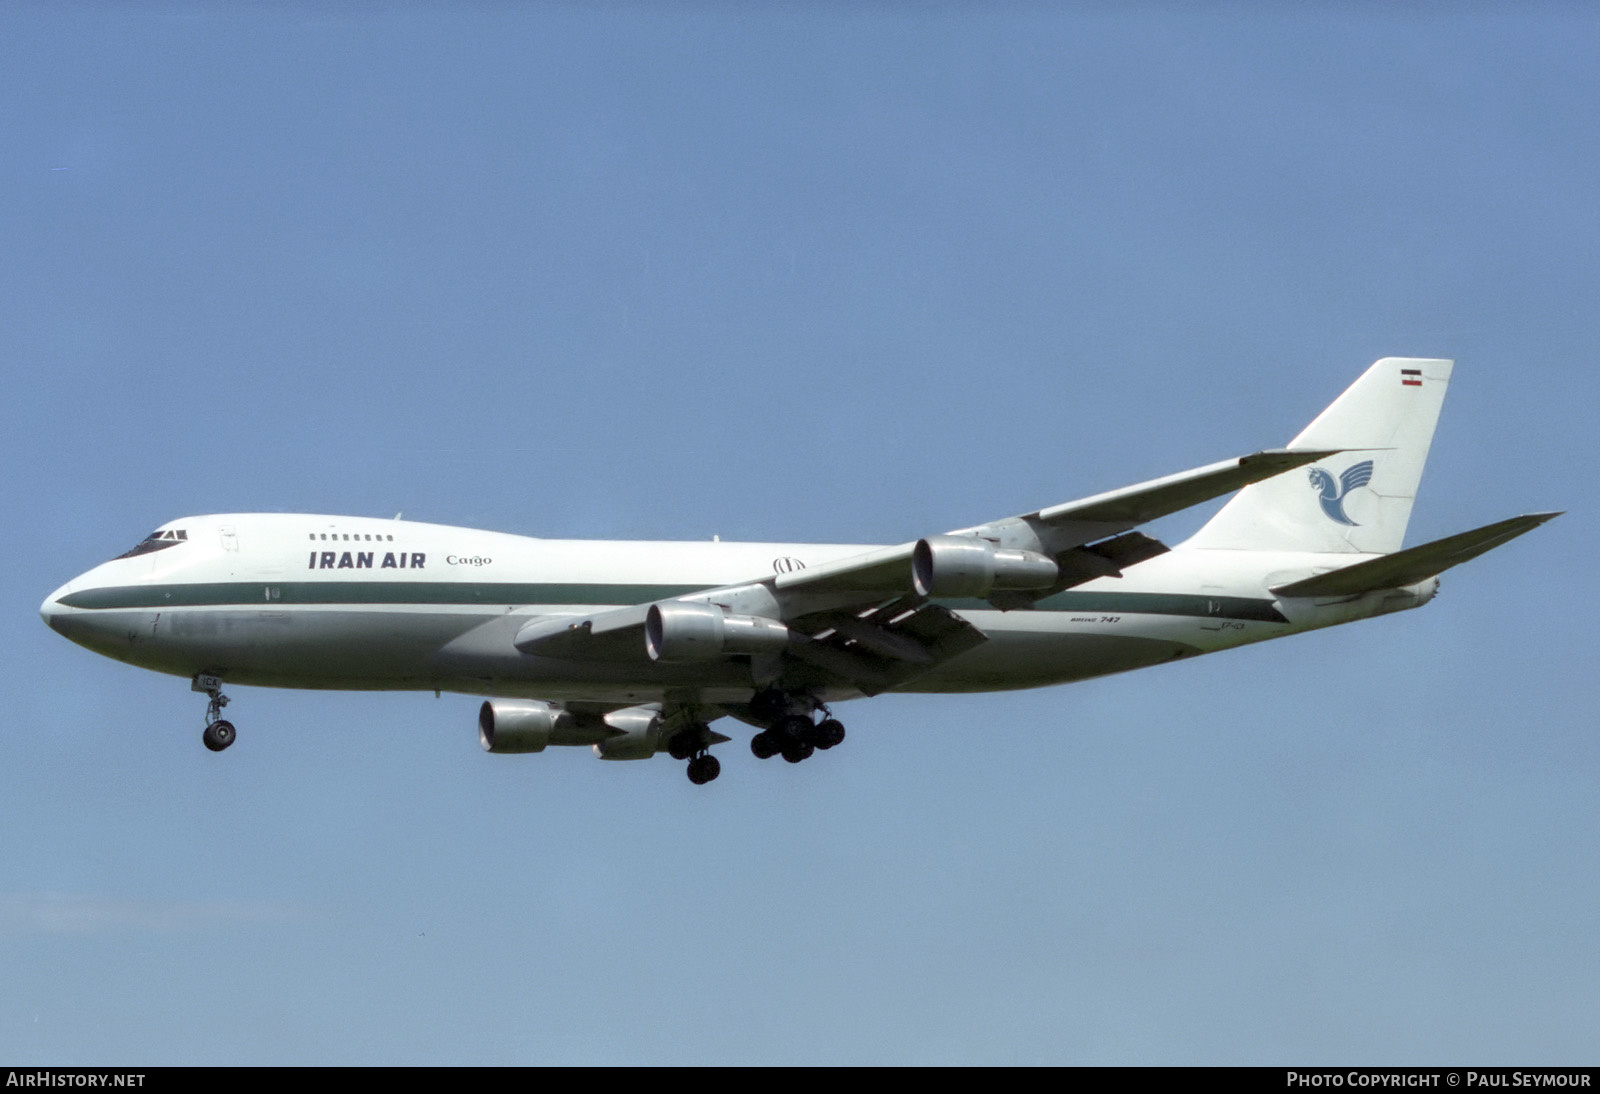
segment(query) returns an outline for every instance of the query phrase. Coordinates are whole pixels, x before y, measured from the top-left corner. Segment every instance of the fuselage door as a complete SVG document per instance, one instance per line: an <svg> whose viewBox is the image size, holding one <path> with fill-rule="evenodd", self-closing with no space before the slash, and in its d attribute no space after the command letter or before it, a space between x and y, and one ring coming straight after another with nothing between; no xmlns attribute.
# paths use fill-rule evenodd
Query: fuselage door
<svg viewBox="0 0 1600 1094"><path fill-rule="evenodd" d="M1206 615L1205 619L1200 625L1202 630L1215 631L1221 631L1226 624L1221 618L1223 607L1223 596L1225 591L1222 587L1213 585L1202 585L1202 595L1205 599L1205 607Z"/></svg>
<svg viewBox="0 0 1600 1094"><path fill-rule="evenodd" d="M232 526L224 526L220 528L220 535L223 548L228 551L236 552L238 549L238 541L235 528Z"/></svg>

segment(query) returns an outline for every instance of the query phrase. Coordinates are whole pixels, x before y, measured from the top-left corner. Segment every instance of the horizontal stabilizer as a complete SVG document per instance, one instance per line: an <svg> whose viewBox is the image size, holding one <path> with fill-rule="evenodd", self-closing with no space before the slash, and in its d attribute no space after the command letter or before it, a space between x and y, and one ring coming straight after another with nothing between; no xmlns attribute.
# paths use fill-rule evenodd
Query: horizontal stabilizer
<svg viewBox="0 0 1600 1094"><path fill-rule="evenodd" d="M1312 577L1272 588L1274 595L1290 597L1318 597L1356 595L1374 590L1404 587L1434 576L1503 544L1562 514L1557 511L1520 516Z"/></svg>

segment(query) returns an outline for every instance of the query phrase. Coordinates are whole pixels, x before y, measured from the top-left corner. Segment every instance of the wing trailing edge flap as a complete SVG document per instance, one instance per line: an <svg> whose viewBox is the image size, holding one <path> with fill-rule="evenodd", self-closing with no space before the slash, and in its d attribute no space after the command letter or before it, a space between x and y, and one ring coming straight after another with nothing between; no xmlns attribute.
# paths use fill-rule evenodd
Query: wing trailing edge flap
<svg viewBox="0 0 1600 1094"><path fill-rule="evenodd" d="M817 683L846 683L866 695L875 695L907 682L988 639L981 631L942 606L907 597L861 611L838 610L813 613L792 621L788 654L806 664L818 676Z"/></svg>
<svg viewBox="0 0 1600 1094"><path fill-rule="evenodd" d="M1417 583L1487 552L1558 516L1561 512L1545 512L1511 518L1473 530L1272 588L1274 595L1289 597L1350 596L1383 589L1398 588Z"/></svg>

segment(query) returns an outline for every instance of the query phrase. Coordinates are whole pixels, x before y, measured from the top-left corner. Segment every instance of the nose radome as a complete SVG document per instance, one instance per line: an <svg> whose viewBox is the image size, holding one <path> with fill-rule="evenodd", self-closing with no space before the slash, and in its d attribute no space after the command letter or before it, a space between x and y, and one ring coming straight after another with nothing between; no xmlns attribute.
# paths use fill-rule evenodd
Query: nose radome
<svg viewBox="0 0 1600 1094"><path fill-rule="evenodd" d="M67 610L60 602L71 590L70 582L51 593L40 606L40 615L43 621L54 630L61 631L60 622Z"/></svg>

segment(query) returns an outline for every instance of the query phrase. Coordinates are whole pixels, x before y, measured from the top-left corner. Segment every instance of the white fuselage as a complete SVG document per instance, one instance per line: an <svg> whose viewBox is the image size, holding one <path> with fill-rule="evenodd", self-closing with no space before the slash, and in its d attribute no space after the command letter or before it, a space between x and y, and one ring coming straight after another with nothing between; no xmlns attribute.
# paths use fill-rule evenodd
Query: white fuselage
<svg viewBox="0 0 1600 1094"><path fill-rule="evenodd" d="M745 702L757 685L747 658L695 665L661 664L645 658L570 660L521 653L511 640L530 621L675 598L863 554L871 545L549 540L405 521L287 514L239 514L185 518L164 527L184 536L157 549L103 563L54 592L40 610L51 627L90 649L136 665L185 677L205 672L241 684L299 688L447 690L472 694L635 704L689 691L705 702ZM1043 686L1126 670L1420 605L1433 596L1436 579L1401 589L1322 601L1274 597L1269 587L1350 564L1361 556L1180 548L1096 580L1007 612L980 600L943 602L989 639L899 688L911 691L988 691Z"/></svg>

